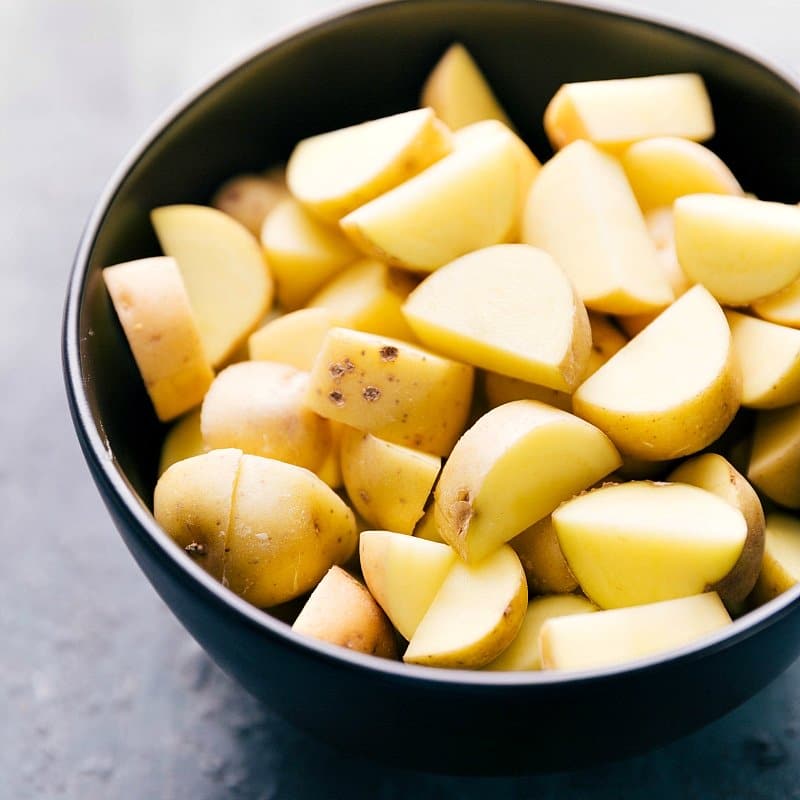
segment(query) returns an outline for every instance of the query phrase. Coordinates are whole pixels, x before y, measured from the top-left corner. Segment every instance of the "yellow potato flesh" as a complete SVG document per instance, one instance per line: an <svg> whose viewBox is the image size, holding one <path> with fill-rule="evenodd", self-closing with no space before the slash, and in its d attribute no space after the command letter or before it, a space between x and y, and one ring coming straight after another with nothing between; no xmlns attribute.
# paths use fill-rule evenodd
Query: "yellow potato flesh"
<svg viewBox="0 0 800 800"><path fill-rule="evenodd" d="M333 565L345 562L352 554L358 541L353 513L332 490L310 471L282 462L245 454L241 460L226 544L228 550L222 580L232 591L258 607L267 607L288 601L312 589Z"/></svg>
<svg viewBox="0 0 800 800"><path fill-rule="evenodd" d="M570 145L545 164L531 187L524 213L522 228L522 241L548 251L567 274L587 307L597 311L619 314L632 314L655 311L669 304L673 298L673 292L664 276L656 249L648 234L643 217L619 161L588 142L579 141Z"/></svg>
<svg viewBox="0 0 800 800"><path fill-rule="evenodd" d="M313 367L306 403L316 413L395 443L435 455L447 455L463 429L469 412L473 385L473 371L471 367L443 358L402 341L335 327L328 333Z"/></svg>
<svg viewBox="0 0 800 800"><path fill-rule="evenodd" d="M542 627L540 641L543 668L569 670L594 668L624 663L688 645L728 625L732 621L716 593L709 593L631 608L599 612L589 615L564 616L549 620Z"/></svg>
<svg viewBox="0 0 800 800"><path fill-rule="evenodd" d="M578 139L585 139L607 147L618 148L639 140L665 136L675 136L698 141L709 139L714 135L714 123L710 101L702 78L696 74L677 74L563 84L549 104L544 115L544 127L555 149L559 149Z"/></svg>
<svg viewBox="0 0 800 800"><path fill-rule="evenodd" d="M447 154L451 148L450 131L437 119L431 108L421 108L366 122L305 139L296 146L287 164L287 184L294 197L309 210L324 220L335 222L356 208L386 192L421 171Z"/></svg>
<svg viewBox="0 0 800 800"><path fill-rule="evenodd" d="M414 529L413 536L438 543L445 543L439 534L436 522L433 504L430 504L423 515L418 522Z"/></svg>
<svg viewBox="0 0 800 800"><path fill-rule="evenodd" d="M476 565L468 565L458 561L453 564L427 612L418 626L404 655L404 662L441 667L468 668L481 668L496 658L515 638L522 623L527 605L527 589L524 573L516 555L510 547L504 546Z"/></svg>
<svg viewBox="0 0 800 800"><path fill-rule="evenodd" d="M225 550L234 493L242 455L240 450L224 449L188 458L169 467L159 479L154 492L154 517L158 523L195 562L217 579L222 579L226 554Z"/></svg>
<svg viewBox="0 0 800 800"><path fill-rule="evenodd" d="M201 410L198 408L182 417L173 424L166 436L162 447L159 465L159 476L165 472L170 466L182 460L205 453L200 424Z"/></svg>
<svg viewBox="0 0 800 800"><path fill-rule="evenodd" d="M277 204L287 197L287 189L284 182L278 179L260 175L245 174L237 176L228 181L217 191L212 199L211 205L231 216L246 227L255 237L259 236L265 218Z"/></svg>
<svg viewBox="0 0 800 800"><path fill-rule="evenodd" d="M269 322L250 336L248 343L248 353L251 360L271 361L286 364L305 371L310 369L320 349L326 333L336 324L334 316L325 308L305 308L283 315Z"/></svg>
<svg viewBox="0 0 800 800"><path fill-rule="evenodd" d="M342 435L341 448L341 462L344 484L353 507L368 523L376 528L407 534L411 534L424 512L424 508L441 466L441 458L385 441L352 428L347 428Z"/></svg>
<svg viewBox="0 0 800 800"><path fill-rule="evenodd" d="M516 637L501 655L484 668L493 671L509 671L538 670L542 668L539 640L541 628L548 619L576 614L584 614L597 611L596 606L584 597L567 594L558 594L531 599L529 602L523 623Z"/></svg>
<svg viewBox="0 0 800 800"><path fill-rule="evenodd" d="M729 310L726 314L732 334L734 349L742 370L742 406L759 409L777 408L800 402L800 331L758 319Z"/></svg>
<svg viewBox="0 0 800 800"><path fill-rule="evenodd" d="M696 452L717 439L734 417L741 401L741 372L733 350L730 331L724 313L712 296L702 286L695 286L675 302L580 386L573 395L573 410L604 431L624 454L646 460L667 460Z"/></svg>
<svg viewBox="0 0 800 800"><path fill-rule="evenodd" d="M214 378L201 338L201 331L193 311L177 266L173 259L156 257L117 265L103 269L103 279L158 418L163 421L173 419L199 404Z"/></svg>
<svg viewBox="0 0 800 800"><path fill-rule="evenodd" d="M435 492L435 514L440 535L467 561L477 562L528 527L554 510L559 503L590 486L614 470L620 463L619 455L607 437L595 427L567 413L531 400L521 400L498 407L482 417L461 437L442 470ZM531 469L536 464L548 466L541 469Z"/></svg>
<svg viewBox="0 0 800 800"><path fill-rule="evenodd" d="M354 211L341 220L341 228L365 253L392 265L422 272L430 272L467 253L505 240L513 226L518 198L518 179L517 153L512 139L498 137L461 147L406 182Z"/></svg>
<svg viewBox="0 0 800 800"><path fill-rule="evenodd" d="M360 561L363 574L368 587L395 627L405 639L411 640L456 560L456 554L446 545L387 531L363 531L360 538Z"/></svg>
<svg viewBox="0 0 800 800"><path fill-rule="evenodd" d="M800 508L800 404L782 409L761 412L757 417L747 475L750 482L765 495L781 505L791 508Z"/></svg>
<svg viewBox="0 0 800 800"><path fill-rule="evenodd" d="M690 280L703 284L721 303L735 306L746 305L786 288L800 276L800 206L764 201L751 198L706 194L696 194L679 198L674 206L676 246L679 263Z"/></svg>
<svg viewBox="0 0 800 800"><path fill-rule="evenodd" d="M751 598L756 605L760 605L776 597L800 582L800 521L795 517L774 511L767 516L764 557L761 571Z"/></svg>
<svg viewBox="0 0 800 800"><path fill-rule="evenodd" d="M276 206L266 218L261 231L261 243L268 263L275 277L277 299L286 310L294 310L304 305L314 293L336 274L359 257L358 252L336 227L327 225L316 219L294 199L288 198Z"/></svg>
<svg viewBox="0 0 800 800"><path fill-rule="evenodd" d="M508 542L519 557L525 573L530 592L534 594L557 594L573 592L578 588L578 584L561 550L550 514L534 524Z"/></svg>
<svg viewBox="0 0 800 800"><path fill-rule="evenodd" d="M616 608L661 601L700 593L729 574L742 553L747 535L747 524L742 512L712 493L686 484L658 484L646 482L631 482L602 487L563 503L552 515L553 524L563 553L583 592L601 608Z"/></svg>
<svg viewBox="0 0 800 800"><path fill-rule="evenodd" d="M438 117L454 131L481 120L497 120L508 126L513 127L476 63L463 45L456 43L448 49L429 76L423 88L420 105L431 107Z"/></svg>
<svg viewBox="0 0 800 800"><path fill-rule="evenodd" d="M643 211L670 206L679 197L690 194L703 193L743 195L742 188L730 170L716 154L702 145L684 138L674 137L656 137L632 144L621 156L622 164L635 195Z"/></svg>
<svg viewBox="0 0 800 800"><path fill-rule="evenodd" d="M408 297L403 310L415 334L424 344L448 356L497 372L563 391L570 391L579 383L585 373L591 348L591 333L585 309L565 274L547 253L527 245L505 244L483 249L457 259L426 278Z"/></svg>
<svg viewBox="0 0 800 800"><path fill-rule="evenodd" d="M193 205L173 205L155 209L151 213L152 223L165 255L174 257L179 267L196 320L205 352L213 367L222 364L256 327L271 305L273 297L273 280L256 239L243 225L225 213L213 208Z"/></svg>
<svg viewBox="0 0 800 800"><path fill-rule="evenodd" d="M316 470L316 474L331 488L338 489L343 487L343 479L340 456L342 435L347 426L329 420L331 435L331 445L327 456L320 467Z"/></svg>
<svg viewBox="0 0 800 800"><path fill-rule="evenodd" d="M751 306L752 311L761 318L779 324L794 328L800 328L800 280L794 282L784 289L760 300L753 302Z"/></svg>
<svg viewBox="0 0 800 800"><path fill-rule="evenodd" d="M338 566L333 566L314 589L291 628L297 632L359 652L386 658L397 658L397 649L393 631L386 617L369 592L361 583Z"/></svg>
<svg viewBox="0 0 800 800"><path fill-rule="evenodd" d="M414 336L402 312L402 303L416 284L411 275L392 269L375 259L363 259L344 269L311 298L307 304L309 308L324 309L334 316L337 325L375 334L413 341Z"/></svg>

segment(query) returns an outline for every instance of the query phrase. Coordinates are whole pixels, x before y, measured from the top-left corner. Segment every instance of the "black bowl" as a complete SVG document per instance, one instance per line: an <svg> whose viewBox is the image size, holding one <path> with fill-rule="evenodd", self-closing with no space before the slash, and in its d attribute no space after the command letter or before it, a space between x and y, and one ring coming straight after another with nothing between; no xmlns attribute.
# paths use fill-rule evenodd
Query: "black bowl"
<svg viewBox="0 0 800 800"><path fill-rule="evenodd" d="M101 267L159 252L147 215L152 207L175 202L206 202L215 187L232 174L286 159L294 142L310 134L413 107L426 74L449 43L459 39L473 52L520 130L541 158L550 154L540 122L547 101L562 82L694 70L704 75L714 104L719 133L712 145L749 190L765 198L795 202L800 196L800 90L790 77L760 60L696 33L587 6L508 0L408 0L358 8L293 31L223 72L166 114L118 169L92 214L78 252L68 291L63 337L66 386L77 433L95 481L126 544L157 591L189 631L228 673L287 720L349 751L405 766L437 771L483 773L556 770L636 753L684 734L731 710L776 677L800 653L800 586L795 588L701 644L626 667L563 675L543 673L474 673L409 666L358 654L297 636L286 624L236 598L183 555L154 522L149 510L163 428L157 423L99 277Z"/></svg>

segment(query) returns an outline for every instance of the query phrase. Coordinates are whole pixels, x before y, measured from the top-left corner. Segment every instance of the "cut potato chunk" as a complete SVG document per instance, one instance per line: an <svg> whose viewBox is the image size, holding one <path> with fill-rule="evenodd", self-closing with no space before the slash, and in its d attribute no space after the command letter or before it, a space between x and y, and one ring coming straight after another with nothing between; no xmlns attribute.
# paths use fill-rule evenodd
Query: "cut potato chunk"
<svg viewBox="0 0 800 800"><path fill-rule="evenodd" d="M159 476L163 474L170 466L187 458L203 454L205 450L200 425L201 409L197 408L183 416L172 425L163 442L159 464Z"/></svg>
<svg viewBox="0 0 800 800"><path fill-rule="evenodd" d="M584 377L592 345L591 333L585 309L566 275L548 254L529 245L503 244L483 249L459 258L426 278L408 297L403 310L414 332L423 343L448 356L497 372L563 391L571 391Z"/></svg>
<svg viewBox="0 0 800 800"><path fill-rule="evenodd" d="M595 427L567 413L534 401L521 400L495 408L479 419L460 439L443 468L435 492L435 514L440 535L466 561L477 562L528 527L554 510L559 503L592 485L619 466L619 455L607 437ZM535 464L547 465L547 469L531 469Z"/></svg>
<svg viewBox="0 0 800 800"><path fill-rule="evenodd" d="M311 590L334 564L342 564L351 557L357 544L357 533L353 513L335 492L310 471L283 462L246 454L241 459L226 544L227 551L222 582L238 595L261 608L286 602Z"/></svg>
<svg viewBox="0 0 800 800"><path fill-rule="evenodd" d="M374 259L362 259L344 269L311 298L308 303L309 308L327 309L335 318L337 325L367 332L412 341L414 337L402 311L403 302L416 284L413 278L406 273L395 270Z"/></svg>
<svg viewBox="0 0 800 800"><path fill-rule="evenodd" d="M311 137L300 142L295 148L287 164L287 184L294 197L305 207L324 220L335 222L350 212L410 178L438 160L451 150L451 137L448 128L438 120L431 108L421 108L370 121Z"/></svg>
<svg viewBox="0 0 800 800"><path fill-rule="evenodd" d="M755 605L760 605L776 597L800 582L800 520L793 516L773 511L767 517L764 558L760 574L751 598Z"/></svg>
<svg viewBox="0 0 800 800"><path fill-rule="evenodd" d="M743 380L742 387L742 405L750 408L765 409L782 407L800 402L800 331L755 318L729 310L726 314L732 335L734 350L741 366Z"/></svg>
<svg viewBox="0 0 800 800"><path fill-rule="evenodd" d="M712 493L687 484L663 484L644 482L631 482L598 488L564 503L552 514L553 524L563 553L583 592L601 608L617 608L661 601L700 593L727 577L741 556L747 536L747 523L741 511Z"/></svg>
<svg viewBox="0 0 800 800"><path fill-rule="evenodd" d="M212 199L211 205L231 216L243 225L256 237L260 236L261 229L265 218L277 204L287 197L288 193L285 183L279 179L263 175L243 174L232 178L220 187Z"/></svg>
<svg viewBox="0 0 800 800"><path fill-rule="evenodd" d="M542 666L539 639L542 626L549 619L576 614L584 614L597 611L597 607L587 599L581 596L566 594L556 594L551 596L538 597L529 601L524 621L515 639L497 659L487 665L486 670L500 671L540 670Z"/></svg>
<svg viewBox="0 0 800 800"><path fill-rule="evenodd" d="M619 161L586 141L578 141L569 146L544 165L530 190L522 224L522 241L547 250L566 272L581 298L590 309L614 314L632 314L655 311L673 301L673 293L664 276L655 247L648 234L643 217Z"/></svg>
<svg viewBox="0 0 800 800"><path fill-rule="evenodd" d="M171 205L151 211L151 220L164 253L177 261L196 320L205 352L213 366L219 366L227 359L256 327L271 305L273 297L273 281L256 239L245 227L227 214L216 209L193 205Z"/></svg>
<svg viewBox="0 0 800 800"><path fill-rule="evenodd" d="M402 636L408 640L412 638L457 559L455 553L446 545L387 531L363 531L360 538L360 561L365 580L372 594Z"/></svg>
<svg viewBox="0 0 800 800"><path fill-rule="evenodd" d="M741 397L741 372L733 350L730 331L724 313L712 296L701 286L695 286L674 303L579 387L573 396L573 411L605 432L623 453L645 460L667 460L696 452L717 439L735 416Z"/></svg>
<svg viewBox="0 0 800 800"><path fill-rule="evenodd" d="M661 207L670 207L677 198L686 195L700 193L743 195L742 188L730 170L716 154L702 145L684 138L674 137L657 137L633 143L622 155L622 163L629 181L642 210L647 211Z"/></svg>
<svg viewBox="0 0 800 800"><path fill-rule="evenodd" d="M690 280L703 284L722 304L737 306L749 304L787 287L800 276L800 207L750 198L707 194L697 194L679 198L674 205L676 246L680 265Z"/></svg>
<svg viewBox="0 0 800 800"><path fill-rule="evenodd" d="M351 426L391 442L436 455L447 455L465 426L470 407L474 375L471 367L441 357L401 341L335 327L328 333L311 372L311 379L306 402L310 408L325 417Z"/></svg>
<svg viewBox="0 0 800 800"><path fill-rule="evenodd" d="M158 523L195 562L218 580L222 579L224 567L226 540L231 514L234 491L243 453L236 449L223 449L181 460L167 469L157 483L154 495L154 517Z"/></svg>
<svg viewBox="0 0 800 800"><path fill-rule="evenodd" d="M800 404L783 409L761 412L757 418L747 477L763 494L781 505L791 508L800 508Z"/></svg>
<svg viewBox="0 0 800 800"><path fill-rule="evenodd" d="M404 662L441 667L468 668L481 668L496 658L515 638L522 623L527 605L527 589L524 572L514 551L509 546L503 546L478 564L468 565L458 561L453 564L427 612L418 626L404 655ZM410 541L422 542L409 537Z"/></svg>
<svg viewBox="0 0 800 800"><path fill-rule="evenodd" d="M103 269L103 278L145 386L158 418L163 421L174 419L201 402L214 377L201 338L201 332L176 263L173 258L157 257L117 265Z"/></svg>
<svg viewBox="0 0 800 800"><path fill-rule="evenodd" d="M256 361L271 361L289 365L299 370L309 371L322 345L325 335L337 323L334 315L325 308L305 308L281 316L269 322L250 336L248 343L249 359Z"/></svg>
<svg viewBox="0 0 800 800"><path fill-rule="evenodd" d="M794 328L800 328L800 280L794 282L784 289L760 300L753 302L751 307L752 311L760 317L771 322Z"/></svg>
<svg viewBox="0 0 800 800"><path fill-rule="evenodd" d="M430 541L444 543L444 541L439 533L435 518L434 507L431 503L415 527L413 534L416 537Z"/></svg>
<svg viewBox="0 0 800 800"><path fill-rule="evenodd" d="M571 83L563 84L546 108L543 125L554 148L559 149L578 139L585 139L607 147L618 148L640 140L666 136L672 136L704 142L715 134L711 104L702 78L698 74L685 73L632 78Z"/></svg>
<svg viewBox="0 0 800 800"><path fill-rule="evenodd" d="M271 362L249 361L232 365L218 374L203 402L201 422L203 440L207 449L235 447L249 454L280 460L315 471L321 467L332 447L332 437L329 421L306 407L304 402L309 382L308 374L287 365Z"/></svg>
<svg viewBox="0 0 800 800"><path fill-rule="evenodd" d="M371 525L377 528L410 534L423 514L426 503L441 468L441 458L382 440L353 428L345 428L341 443L341 464L345 488L355 510Z"/></svg>
<svg viewBox="0 0 800 800"><path fill-rule="evenodd" d="M529 591L533 594L560 594L574 592L578 587L578 583L562 553L550 514L532 525L509 542L519 557L526 575Z"/></svg>
<svg viewBox="0 0 800 800"><path fill-rule="evenodd" d="M543 668L548 669L588 669L625 663L689 645L722 628L732 621L716 592L709 593L630 608L599 612L591 615L563 616L546 621L541 630L540 641Z"/></svg>
<svg viewBox="0 0 800 800"><path fill-rule="evenodd" d="M343 479L340 456L342 435L347 426L345 426L339 423L329 420L331 435L331 446L325 459L320 467L316 470L316 474L329 486L334 489L339 489L343 487Z"/></svg>
<svg viewBox="0 0 800 800"><path fill-rule="evenodd" d="M397 647L394 632L386 617L367 589L358 581L338 566L333 566L312 592L292 627L297 632L356 651L380 657L393 659L397 657Z"/></svg>
<svg viewBox="0 0 800 800"><path fill-rule="evenodd" d="M508 126L513 127L476 63L463 45L455 42L446 52L429 76L423 88L420 105L431 107L439 118L454 131L482 120L498 120Z"/></svg>
<svg viewBox="0 0 800 800"><path fill-rule="evenodd" d="M742 512L747 524L747 537L739 560L727 576L710 588L715 589L729 610L743 611L742 604L752 589L758 575L764 552L764 540L765 520L762 505L756 493L746 479L722 456L712 453L707 453L688 460L669 475L668 481L690 484L714 493Z"/></svg>
<svg viewBox="0 0 800 800"><path fill-rule="evenodd" d="M294 199L288 198L276 206L265 220L261 233L261 244L276 281L277 299L286 310L294 310L304 305L311 296L336 274L359 257L359 253L337 228L329 226L317 220Z"/></svg>
<svg viewBox="0 0 800 800"><path fill-rule="evenodd" d="M430 272L471 251L504 241L514 225L518 199L518 152L513 139L499 136L460 147L410 180L352 212L341 220L341 229L367 254L395 266L422 272Z"/></svg>

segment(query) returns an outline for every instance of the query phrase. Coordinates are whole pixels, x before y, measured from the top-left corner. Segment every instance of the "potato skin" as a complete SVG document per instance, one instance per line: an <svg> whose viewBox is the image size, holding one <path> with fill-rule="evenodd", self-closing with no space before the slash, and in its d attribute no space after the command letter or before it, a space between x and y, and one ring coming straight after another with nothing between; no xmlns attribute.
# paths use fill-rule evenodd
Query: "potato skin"
<svg viewBox="0 0 800 800"><path fill-rule="evenodd" d="M264 219L275 206L288 195L288 191L284 183L278 178L252 174L241 174L230 179L219 188L212 199L211 205L230 215L250 230L255 236L259 236Z"/></svg>
<svg viewBox="0 0 800 800"><path fill-rule="evenodd" d="M529 590L531 594L565 594L573 592L578 588L578 584L560 548L550 514L521 533L509 542L519 557L526 575Z"/></svg>

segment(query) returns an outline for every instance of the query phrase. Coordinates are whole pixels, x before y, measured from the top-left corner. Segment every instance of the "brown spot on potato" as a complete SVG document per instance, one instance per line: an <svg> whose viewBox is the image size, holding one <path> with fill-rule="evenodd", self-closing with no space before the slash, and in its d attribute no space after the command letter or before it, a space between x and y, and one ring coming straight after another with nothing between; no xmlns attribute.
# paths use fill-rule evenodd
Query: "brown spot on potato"
<svg viewBox="0 0 800 800"><path fill-rule="evenodd" d="M346 357L340 362L334 362L329 365L328 371L332 378L339 379L348 373L354 370L355 366L351 360Z"/></svg>
<svg viewBox="0 0 800 800"><path fill-rule="evenodd" d="M343 406L345 402L343 394L339 391L334 390L334 391L329 392L328 397L335 405L339 406Z"/></svg>
<svg viewBox="0 0 800 800"><path fill-rule="evenodd" d="M198 542L194 541L185 546L185 552L193 556L204 556L207 554L206 547L202 544Z"/></svg>
<svg viewBox="0 0 800 800"><path fill-rule="evenodd" d="M380 348L379 353L380 357L383 361L392 362L396 361L399 353L399 349L395 346L387 345Z"/></svg>
<svg viewBox="0 0 800 800"><path fill-rule="evenodd" d="M465 488L458 491L456 495L456 500L452 503L451 512L452 520L456 527L458 536L465 536L468 527L474 512L471 502L471 491Z"/></svg>
<svg viewBox="0 0 800 800"><path fill-rule="evenodd" d="M365 504L369 504L370 502L370 497L368 493L364 490L362 488L358 493L360 498Z"/></svg>
<svg viewBox="0 0 800 800"><path fill-rule="evenodd" d="M374 386L369 385L365 387L362 391L362 397L368 402L375 402L381 398L381 392L379 388Z"/></svg>

